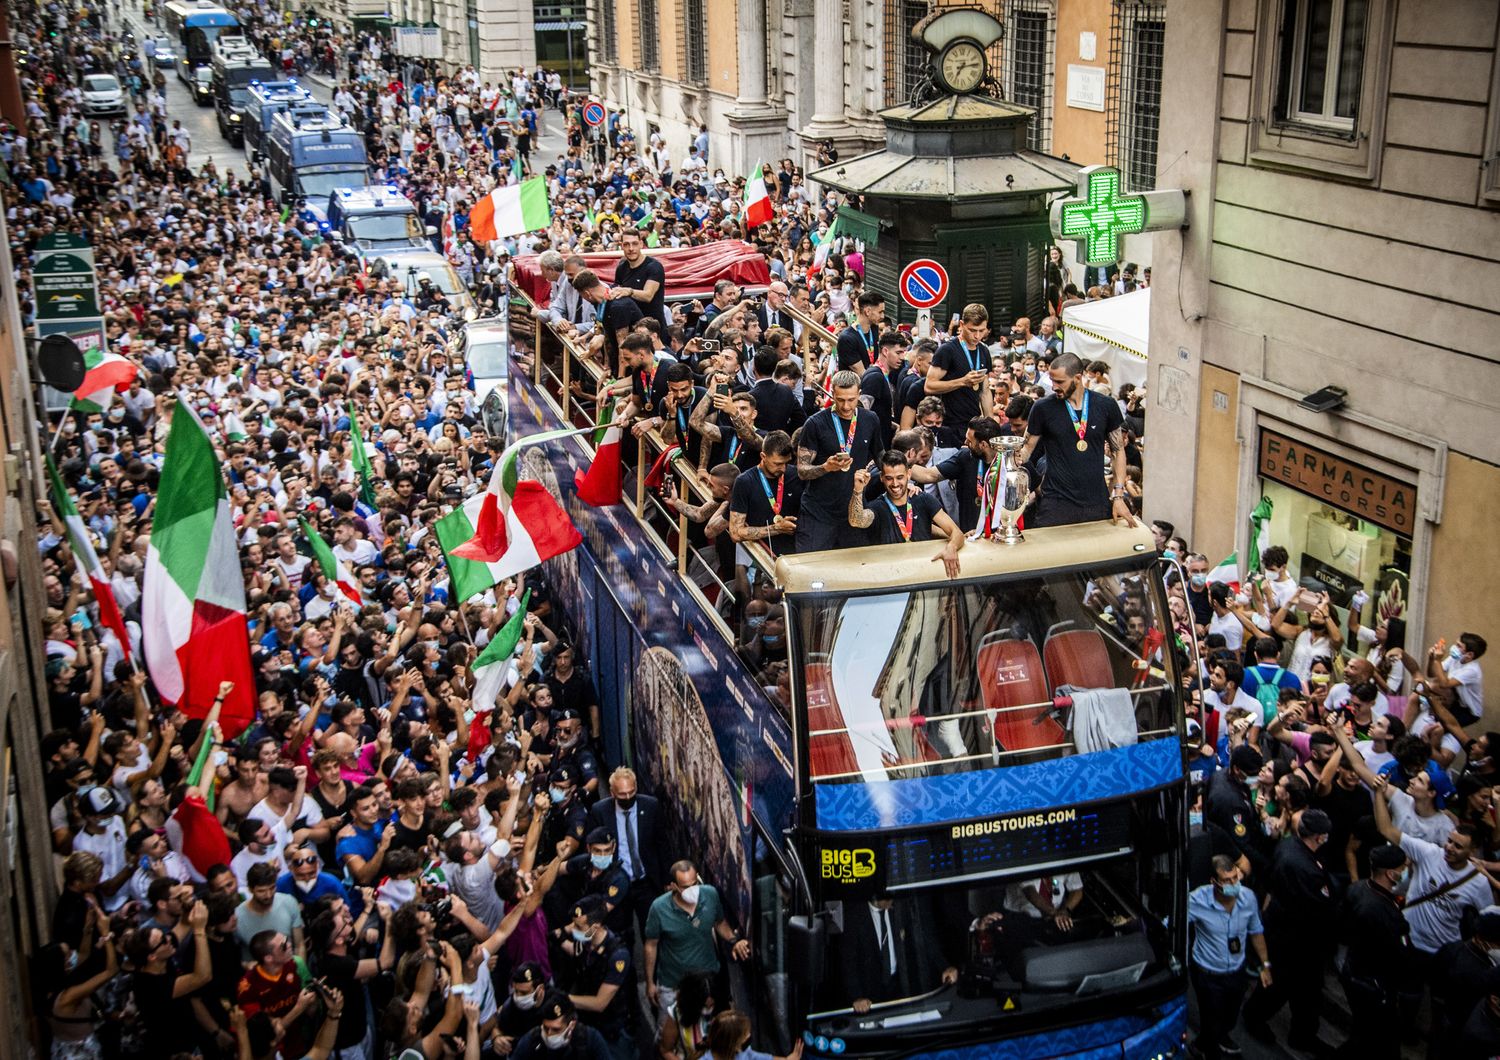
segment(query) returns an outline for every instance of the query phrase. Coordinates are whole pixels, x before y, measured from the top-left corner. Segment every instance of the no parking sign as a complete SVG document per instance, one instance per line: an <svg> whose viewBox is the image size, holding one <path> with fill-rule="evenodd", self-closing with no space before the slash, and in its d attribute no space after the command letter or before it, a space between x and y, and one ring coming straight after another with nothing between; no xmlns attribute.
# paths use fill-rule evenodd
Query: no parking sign
<svg viewBox="0 0 1500 1060"><path fill-rule="evenodd" d="M912 307L918 309L930 309L942 302L947 297L949 286L949 276L942 265L932 259L917 259L908 264L901 272L898 285L903 299Z"/></svg>
<svg viewBox="0 0 1500 1060"><path fill-rule="evenodd" d="M591 127L597 127L603 124L607 116L605 107L599 101L590 101L583 108L582 115L584 122Z"/></svg>

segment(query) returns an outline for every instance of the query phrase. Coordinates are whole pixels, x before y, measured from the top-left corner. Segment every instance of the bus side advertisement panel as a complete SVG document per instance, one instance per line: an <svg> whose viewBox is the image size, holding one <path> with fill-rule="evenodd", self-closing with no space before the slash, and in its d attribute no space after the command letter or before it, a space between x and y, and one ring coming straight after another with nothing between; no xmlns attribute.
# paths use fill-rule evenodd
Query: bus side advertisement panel
<svg viewBox="0 0 1500 1060"><path fill-rule="evenodd" d="M630 765L641 775L642 790L658 793L668 819L668 850L674 857L692 856L743 920L749 909L750 816L756 815L774 836L788 823L793 801L790 730L739 662L730 645L644 535L628 507L591 508L576 498L573 477L590 459L572 439L522 451L522 477L539 479L557 496L585 539L583 547L548 562L548 579L557 604L588 639L580 647L581 660L595 667L611 756L628 740ZM511 431L516 438L564 425L523 374L512 371ZM629 723L612 733L610 715Z"/></svg>

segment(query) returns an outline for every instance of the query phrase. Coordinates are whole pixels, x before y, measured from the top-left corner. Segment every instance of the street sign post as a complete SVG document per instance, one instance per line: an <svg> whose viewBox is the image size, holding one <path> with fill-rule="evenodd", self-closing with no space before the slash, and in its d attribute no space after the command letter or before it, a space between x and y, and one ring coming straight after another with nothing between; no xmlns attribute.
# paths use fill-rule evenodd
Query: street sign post
<svg viewBox="0 0 1500 1060"><path fill-rule="evenodd" d="M582 115L584 122L591 127L597 127L603 124L607 116L606 110L602 103L595 101L589 101L583 108Z"/></svg>
<svg viewBox="0 0 1500 1060"><path fill-rule="evenodd" d="M930 259L917 259L908 264L901 272L898 285L903 300L914 309L929 310L943 301L948 294L949 278L945 268L939 263Z"/></svg>
<svg viewBox="0 0 1500 1060"><path fill-rule="evenodd" d="M1106 265L1118 263L1124 256L1124 240L1127 235L1182 228L1186 220L1186 196L1182 190L1158 190L1137 194L1123 194L1120 170L1110 166L1094 165L1080 170L1076 198L1056 199L1050 210L1050 227L1055 239L1077 241L1079 262L1085 265Z"/></svg>

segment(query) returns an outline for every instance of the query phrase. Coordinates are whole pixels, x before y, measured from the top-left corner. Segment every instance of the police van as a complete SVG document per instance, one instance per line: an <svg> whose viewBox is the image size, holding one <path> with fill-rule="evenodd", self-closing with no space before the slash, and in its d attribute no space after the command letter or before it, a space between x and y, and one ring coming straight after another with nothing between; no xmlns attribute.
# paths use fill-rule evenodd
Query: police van
<svg viewBox="0 0 1500 1060"><path fill-rule="evenodd" d="M327 204L335 188L364 186L370 183L363 135L336 113L320 106L316 108L300 106L274 115L263 147L264 173L274 198L284 203L301 200L317 219L325 219Z"/></svg>
<svg viewBox="0 0 1500 1060"><path fill-rule="evenodd" d="M215 44L211 65L210 90L220 133L236 147L245 143L244 128L246 104L252 84L271 80L276 77L276 69L244 37L224 37Z"/></svg>
<svg viewBox="0 0 1500 1060"><path fill-rule="evenodd" d="M253 82L249 88L244 110L243 129L243 144L247 158L253 164L258 164L271 120L277 114L299 105L321 106L307 90L294 80Z"/></svg>
<svg viewBox="0 0 1500 1060"><path fill-rule="evenodd" d="M371 185L357 188L336 188L331 195L323 223L329 232L336 235L363 263L375 255L433 249L428 237L436 235L436 229L422 224L414 204L396 188L384 185Z"/></svg>

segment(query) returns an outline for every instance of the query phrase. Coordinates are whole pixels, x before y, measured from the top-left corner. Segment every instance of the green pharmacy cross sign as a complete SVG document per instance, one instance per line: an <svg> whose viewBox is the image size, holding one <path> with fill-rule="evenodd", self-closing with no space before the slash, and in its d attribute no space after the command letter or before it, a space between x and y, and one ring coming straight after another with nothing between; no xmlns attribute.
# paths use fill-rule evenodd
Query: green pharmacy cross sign
<svg viewBox="0 0 1500 1060"><path fill-rule="evenodd" d="M1079 248L1079 261L1086 265L1114 264L1122 259L1124 236L1151 231L1178 229L1185 225L1185 193L1179 190L1152 191L1139 194L1122 194L1120 171L1112 166L1095 165L1080 169L1076 198L1059 199L1052 204L1050 215L1051 231L1056 239L1077 241Z"/></svg>

